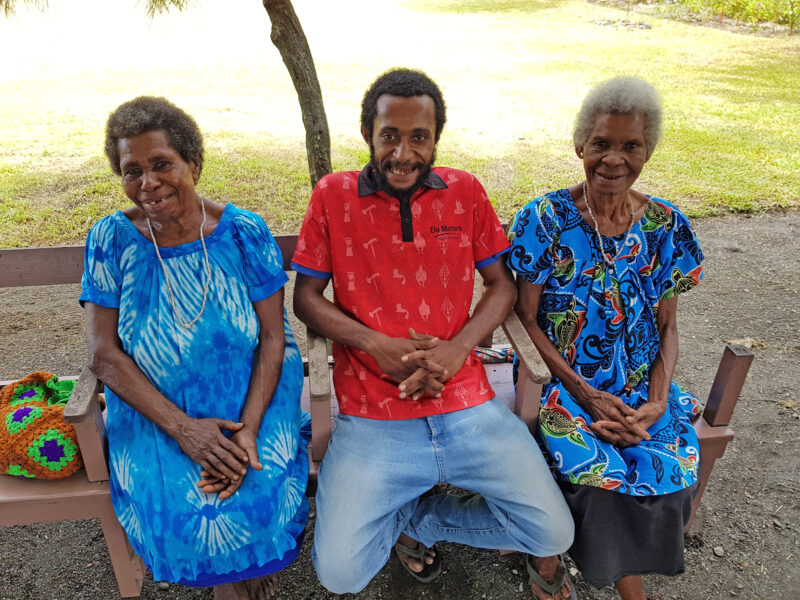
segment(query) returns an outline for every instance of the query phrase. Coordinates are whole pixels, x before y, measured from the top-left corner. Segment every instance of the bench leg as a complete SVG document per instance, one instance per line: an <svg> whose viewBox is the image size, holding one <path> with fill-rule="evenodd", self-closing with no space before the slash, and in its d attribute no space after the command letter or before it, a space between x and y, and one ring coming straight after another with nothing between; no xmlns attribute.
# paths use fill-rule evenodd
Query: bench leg
<svg viewBox="0 0 800 600"><path fill-rule="evenodd" d="M103 532L120 594L123 598L136 597L140 596L145 572L145 567L143 561L133 550L123 529L117 519L109 500L107 509L100 518Z"/></svg>

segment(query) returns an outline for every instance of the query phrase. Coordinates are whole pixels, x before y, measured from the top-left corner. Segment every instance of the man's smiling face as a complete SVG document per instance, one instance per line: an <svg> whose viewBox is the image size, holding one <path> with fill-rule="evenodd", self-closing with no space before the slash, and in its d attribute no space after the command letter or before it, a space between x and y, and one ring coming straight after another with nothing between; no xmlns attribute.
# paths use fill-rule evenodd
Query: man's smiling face
<svg viewBox="0 0 800 600"><path fill-rule="evenodd" d="M362 134L371 148L371 160L384 190L396 196L411 194L424 182L431 170L435 154L435 133L436 129L435 106L433 99L427 95L404 97L384 94L378 98L376 115L371 140L362 127Z"/></svg>

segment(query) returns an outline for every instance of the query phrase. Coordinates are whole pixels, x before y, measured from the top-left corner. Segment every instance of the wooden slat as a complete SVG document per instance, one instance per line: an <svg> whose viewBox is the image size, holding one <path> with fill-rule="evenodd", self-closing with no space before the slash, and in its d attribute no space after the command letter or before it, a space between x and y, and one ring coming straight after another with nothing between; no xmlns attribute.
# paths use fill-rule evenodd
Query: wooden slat
<svg viewBox="0 0 800 600"><path fill-rule="evenodd" d="M58 284L75 283L80 282L83 271L83 245L78 246L67 246L0 249L0 287L32 286Z"/></svg>
<svg viewBox="0 0 800 600"><path fill-rule="evenodd" d="M312 458L316 461L321 461L326 451L331 435L331 382L326 339L310 329L307 329L307 340L309 360L309 389L311 402L312 436Z"/></svg>
<svg viewBox="0 0 800 600"><path fill-rule="evenodd" d="M729 424L738 399L754 356L752 351L742 345L727 345L725 349L711 389L707 403L703 413L703 417L711 426L723 426Z"/></svg>
<svg viewBox="0 0 800 600"><path fill-rule="evenodd" d="M80 283L83 272L84 245L74 245L72 246L37 247L0 249L0 287L17 287L75 283ZM283 255L283 267L286 271L291 270L290 263L297 244L298 235L285 235L274 237Z"/></svg>
<svg viewBox="0 0 800 600"><path fill-rule="evenodd" d="M530 338L516 312L512 309L502 324L502 327L510 343L511 343L520 359L528 366L527 377L536 383L541 384L548 382L551 377L550 372Z"/></svg>

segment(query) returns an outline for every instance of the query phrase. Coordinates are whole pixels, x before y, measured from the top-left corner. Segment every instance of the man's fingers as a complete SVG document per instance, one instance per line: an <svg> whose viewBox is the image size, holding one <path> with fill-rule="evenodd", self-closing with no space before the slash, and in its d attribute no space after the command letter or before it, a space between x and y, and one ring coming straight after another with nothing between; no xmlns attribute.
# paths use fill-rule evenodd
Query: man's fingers
<svg viewBox="0 0 800 600"><path fill-rule="evenodd" d="M428 373L425 369L418 368L415 372L399 384L398 388L400 392L400 398L412 397L415 393L419 391Z"/></svg>
<svg viewBox="0 0 800 600"><path fill-rule="evenodd" d="M246 468L249 458L248 453L235 443L223 435L220 435L217 440L222 449L233 456L239 461L240 465L231 464L225 455L219 451L215 452L220 458L224 458L229 465L243 474L246 472Z"/></svg>

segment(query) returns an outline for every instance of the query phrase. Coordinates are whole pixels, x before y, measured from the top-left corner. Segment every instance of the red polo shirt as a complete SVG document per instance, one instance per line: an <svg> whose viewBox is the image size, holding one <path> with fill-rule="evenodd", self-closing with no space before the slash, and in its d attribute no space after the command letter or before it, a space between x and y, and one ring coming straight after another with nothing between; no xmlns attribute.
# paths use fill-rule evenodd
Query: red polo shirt
<svg viewBox="0 0 800 600"><path fill-rule="evenodd" d="M474 285L475 269L490 265L510 246L482 185L470 173L437 166L422 186L406 204L380 190L369 165L361 172L344 172L328 175L319 181L311 197L292 263L297 272L312 276L333 279L334 303L351 317L370 328L394 337L409 338L408 328L447 340L454 338L468 320ZM377 419L406 419L450 412L482 403L494 396L480 362L472 352L459 372L448 380L441 398L423 397L419 402L399 398L397 383L389 380L368 353L333 342L333 379L341 413Z"/></svg>

